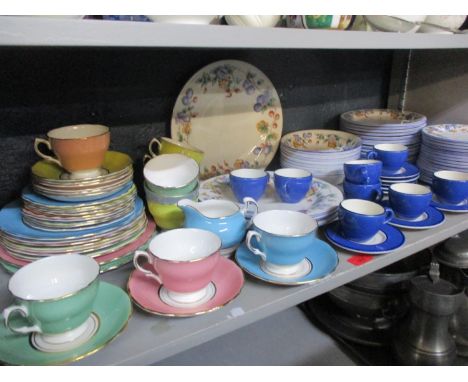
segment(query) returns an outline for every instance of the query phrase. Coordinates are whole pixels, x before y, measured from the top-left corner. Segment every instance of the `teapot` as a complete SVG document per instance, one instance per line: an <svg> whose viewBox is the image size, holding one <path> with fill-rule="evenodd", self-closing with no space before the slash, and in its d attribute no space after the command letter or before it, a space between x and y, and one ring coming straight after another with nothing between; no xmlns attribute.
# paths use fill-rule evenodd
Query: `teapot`
<svg viewBox="0 0 468 382"><path fill-rule="evenodd" d="M221 255L228 256L236 249L243 239L247 229L251 223L251 219L258 213L258 206L255 200L249 197L243 198L244 205L241 207L232 201L224 200L208 200L201 202L197 202L187 199L182 199L176 205L183 210L185 217L184 227L189 228L197 228L206 230L217 234L222 240Z"/></svg>

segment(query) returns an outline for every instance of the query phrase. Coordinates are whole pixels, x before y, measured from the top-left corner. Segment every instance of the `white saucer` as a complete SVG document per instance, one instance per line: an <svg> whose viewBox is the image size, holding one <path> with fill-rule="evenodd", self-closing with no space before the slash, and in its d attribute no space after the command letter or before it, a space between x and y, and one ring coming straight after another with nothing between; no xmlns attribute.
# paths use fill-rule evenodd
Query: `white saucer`
<svg viewBox="0 0 468 382"><path fill-rule="evenodd" d="M210 282L207 287L200 291L193 293L177 293L170 291L163 286L159 289L159 296L162 301L166 304L173 307L180 308L194 308L201 305L206 303L214 297L216 293L216 288L212 281Z"/></svg>

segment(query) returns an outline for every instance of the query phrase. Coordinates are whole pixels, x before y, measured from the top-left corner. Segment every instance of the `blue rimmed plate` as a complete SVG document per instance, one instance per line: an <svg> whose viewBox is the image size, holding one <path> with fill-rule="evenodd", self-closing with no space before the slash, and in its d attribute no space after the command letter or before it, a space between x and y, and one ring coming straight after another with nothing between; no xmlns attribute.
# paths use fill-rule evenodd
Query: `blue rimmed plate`
<svg viewBox="0 0 468 382"><path fill-rule="evenodd" d="M465 203L457 205L449 204L440 202L435 195L433 195L433 199L431 202L431 206L432 206L441 211L460 213L464 213L468 212L468 203L465 202Z"/></svg>
<svg viewBox="0 0 468 382"><path fill-rule="evenodd" d="M236 250L235 258L240 267L246 272L254 277L269 283L280 285L297 285L306 284L318 281L330 274L335 270L338 264L338 256L336 252L329 244L317 239L317 242L306 257L305 261L309 263L311 269L308 273L298 278L294 278L290 276L286 277L282 277L274 275L264 270L261 258L251 252L244 243Z"/></svg>
<svg viewBox="0 0 468 382"><path fill-rule="evenodd" d="M382 169L381 178L383 178L389 180L397 180L411 178L417 176L420 172L418 168L414 165L410 163L407 162L403 164L403 166L398 170L391 170L393 171Z"/></svg>
<svg viewBox="0 0 468 382"><path fill-rule="evenodd" d="M355 242L347 239L342 236L341 232L340 221L332 223L325 228L325 233L328 240L329 240L335 245L343 249L353 252L374 255L389 253L403 246L405 242L405 237L399 229L389 225L385 224L373 238L365 242Z"/></svg>
<svg viewBox="0 0 468 382"><path fill-rule="evenodd" d="M408 220L400 218L395 216L388 224L392 225L396 227L404 228L409 229L427 229L436 227L444 223L445 219L445 215L433 207L429 206L425 212L419 217L413 220ZM381 201L381 205L385 207L390 207L389 200Z"/></svg>

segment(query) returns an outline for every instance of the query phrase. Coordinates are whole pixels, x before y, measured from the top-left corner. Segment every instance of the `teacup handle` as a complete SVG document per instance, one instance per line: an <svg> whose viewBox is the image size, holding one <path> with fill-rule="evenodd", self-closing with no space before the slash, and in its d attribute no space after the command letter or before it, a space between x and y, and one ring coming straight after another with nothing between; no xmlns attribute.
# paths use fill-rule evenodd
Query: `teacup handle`
<svg viewBox="0 0 468 382"><path fill-rule="evenodd" d="M143 164L146 164L146 162L152 159L153 159L153 157L147 154L146 153L143 157Z"/></svg>
<svg viewBox="0 0 468 382"><path fill-rule="evenodd" d="M158 147L158 151L159 150L161 149L161 145L160 141L156 138L154 138L150 141L148 149L150 153L153 157L157 155L152 151L152 147L154 143L157 143Z"/></svg>
<svg viewBox="0 0 468 382"><path fill-rule="evenodd" d="M392 209L388 207L385 207L385 217L384 224L386 224L394 218L394 213Z"/></svg>
<svg viewBox="0 0 468 382"><path fill-rule="evenodd" d="M243 200L244 206L242 210L242 214L243 214L245 218L249 220L248 226L250 226L252 222L252 220L256 215L258 212L258 205L254 198L249 197L245 197ZM254 208L250 209L250 207L251 206Z"/></svg>
<svg viewBox="0 0 468 382"><path fill-rule="evenodd" d="M367 154L367 159L377 159L378 155L378 153L374 151L369 151Z"/></svg>
<svg viewBox="0 0 468 382"><path fill-rule="evenodd" d="M151 271L142 268L138 262L139 257L144 257L147 261L148 263L153 264L153 261L151 257L147 252L143 251L136 251L133 259L133 263L136 269L140 271L145 274L146 277L152 278L159 282L162 286L163 283L161 277L157 274L156 274Z"/></svg>
<svg viewBox="0 0 468 382"><path fill-rule="evenodd" d="M42 158L48 161L58 164L61 168L62 166L59 160L55 158L48 155L43 154L39 149L39 145L42 143L46 145L48 149L52 151L52 148L50 143L48 140L40 138L36 138L34 144L34 149L37 154Z"/></svg>
<svg viewBox="0 0 468 382"><path fill-rule="evenodd" d="M12 305L12 306L5 308L2 313L5 321L5 326L13 332L24 334L33 332L37 332L42 333L42 329L37 325L27 327L27 326L15 328L10 325L9 319L10 315L14 312L18 312L24 317L29 317L29 312L27 307L23 305Z"/></svg>
<svg viewBox="0 0 468 382"><path fill-rule="evenodd" d="M246 244L249 250L256 255L260 256L264 261L267 261L267 257L265 253L256 248L252 245L251 241L253 237L257 237L256 238L259 243L261 239L261 234L256 231L251 230L247 232L246 240Z"/></svg>

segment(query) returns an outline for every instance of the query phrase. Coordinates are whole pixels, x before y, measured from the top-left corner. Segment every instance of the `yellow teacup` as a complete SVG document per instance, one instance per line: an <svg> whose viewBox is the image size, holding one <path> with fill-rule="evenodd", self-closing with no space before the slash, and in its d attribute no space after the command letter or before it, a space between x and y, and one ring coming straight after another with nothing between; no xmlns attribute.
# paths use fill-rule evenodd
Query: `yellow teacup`
<svg viewBox="0 0 468 382"><path fill-rule="evenodd" d="M185 216L181 208L180 208L175 204L161 204L147 200L148 208L155 221L157 226L161 228L166 230L178 228L183 227Z"/></svg>
<svg viewBox="0 0 468 382"><path fill-rule="evenodd" d="M159 139L154 138L150 141L148 149L151 155L145 155L144 160L150 159L158 155L152 149L154 143L158 144L158 150L159 154L170 154L177 153L185 155L195 160L199 165L204 158L204 152L195 147L185 143L178 142L170 138L163 137Z"/></svg>

